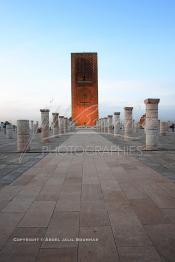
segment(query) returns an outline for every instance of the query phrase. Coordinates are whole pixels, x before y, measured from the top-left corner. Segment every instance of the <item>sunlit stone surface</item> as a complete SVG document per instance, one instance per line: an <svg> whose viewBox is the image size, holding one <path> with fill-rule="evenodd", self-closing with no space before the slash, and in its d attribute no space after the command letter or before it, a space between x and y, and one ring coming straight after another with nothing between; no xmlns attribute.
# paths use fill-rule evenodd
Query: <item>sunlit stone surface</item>
<svg viewBox="0 0 175 262"><path fill-rule="evenodd" d="M149 98L145 100L144 101L144 102L146 106L146 149L149 150L154 150L158 149L159 128L158 111L158 106L160 99L155 99Z"/></svg>
<svg viewBox="0 0 175 262"><path fill-rule="evenodd" d="M113 121L112 123L113 119L113 116L112 115L108 115L108 123L107 121L108 129L108 133L112 133L113 125Z"/></svg>
<svg viewBox="0 0 175 262"><path fill-rule="evenodd" d="M127 136L131 135L132 131L132 127L133 123L132 121L133 121L132 117L132 113L133 107L124 107L124 134L126 139L127 137Z"/></svg>
<svg viewBox="0 0 175 262"><path fill-rule="evenodd" d="M53 119L53 134L54 136L58 136L59 130L59 121L58 123L59 114L57 113L52 113Z"/></svg>
<svg viewBox="0 0 175 262"><path fill-rule="evenodd" d="M29 151L30 149L30 135L29 120L17 120L17 150L18 152L22 152Z"/></svg>
<svg viewBox="0 0 175 262"><path fill-rule="evenodd" d="M60 133L63 134L64 134L65 130L64 116L59 116L60 126Z"/></svg>
<svg viewBox="0 0 175 262"><path fill-rule="evenodd" d="M120 112L114 112L113 118L114 128L114 135L115 137L118 133L119 135L120 127Z"/></svg>
<svg viewBox="0 0 175 262"><path fill-rule="evenodd" d="M42 109L40 110L41 114L41 125L42 131L41 133L43 142L47 143L48 141L49 143L49 111L51 110L47 109Z"/></svg>

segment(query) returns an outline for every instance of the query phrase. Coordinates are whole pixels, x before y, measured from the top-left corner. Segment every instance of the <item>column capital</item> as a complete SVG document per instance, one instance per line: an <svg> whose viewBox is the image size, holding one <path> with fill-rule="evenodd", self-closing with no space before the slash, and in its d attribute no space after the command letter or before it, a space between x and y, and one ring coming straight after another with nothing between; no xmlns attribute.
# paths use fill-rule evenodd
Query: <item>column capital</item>
<svg viewBox="0 0 175 262"><path fill-rule="evenodd" d="M48 109L40 109L40 112L50 112L50 110Z"/></svg>
<svg viewBox="0 0 175 262"><path fill-rule="evenodd" d="M133 107L124 107L124 110L131 111L133 110Z"/></svg>
<svg viewBox="0 0 175 262"><path fill-rule="evenodd" d="M114 115L120 115L120 112L114 112Z"/></svg>
<svg viewBox="0 0 175 262"><path fill-rule="evenodd" d="M108 115L108 118L112 118L112 115Z"/></svg>
<svg viewBox="0 0 175 262"><path fill-rule="evenodd" d="M58 113L52 113L53 117L54 115L58 116L60 114Z"/></svg>
<svg viewBox="0 0 175 262"><path fill-rule="evenodd" d="M147 98L149 99L145 99L144 102L146 104L158 104L160 101L160 99L156 98Z"/></svg>

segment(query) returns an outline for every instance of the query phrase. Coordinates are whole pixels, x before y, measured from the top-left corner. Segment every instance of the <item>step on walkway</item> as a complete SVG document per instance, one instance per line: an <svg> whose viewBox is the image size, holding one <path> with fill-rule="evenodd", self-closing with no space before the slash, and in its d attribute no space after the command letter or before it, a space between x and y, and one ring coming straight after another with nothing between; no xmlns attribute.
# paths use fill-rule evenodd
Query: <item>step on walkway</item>
<svg viewBox="0 0 175 262"><path fill-rule="evenodd" d="M76 153L70 150L66 153L60 154L49 154L10 185L0 189L0 246L1 250L0 261L27 262L98 262L112 262L116 261L129 262L146 262L175 261L175 184L138 160L121 152L91 152L85 150L90 145L106 147L110 149L113 144L94 132L88 133L84 131L73 135L64 142L64 146L80 146L84 149Z"/></svg>

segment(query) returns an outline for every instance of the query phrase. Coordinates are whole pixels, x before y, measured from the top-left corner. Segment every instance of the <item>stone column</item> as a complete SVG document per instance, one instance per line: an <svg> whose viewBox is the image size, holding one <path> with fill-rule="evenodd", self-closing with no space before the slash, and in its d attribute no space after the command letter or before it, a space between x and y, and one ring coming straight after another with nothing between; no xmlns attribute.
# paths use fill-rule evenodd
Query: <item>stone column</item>
<svg viewBox="0 0 175 262"><path fill-rule="evenodd" d="M101 132L104 132L104 118L101 118Z"/></svg>
<svg viewBox="0 0 175 262"><path fill-rule="evenodd" d="M104 119L104 132L107 133L108 131L108 118L106 116Z"/></svg>
<svg viewBox="0 0 175 262"><path fill-rule="evenodd" d="M31 125L31 131L33 134L34 130L34 121L32 120L30 121Z"/></svg>
<svg viewBox="0 0 175 262"><path fill-rule="evenodd" d="M43 142L47 143L48 141L49 143L49 111L51 110L47 109L42 109L40 110L41 114L41 134Z"/></svg>
<svg viewBox="0 0 175 262"><path fill-rule="evenodd" d="M132 113L133 107L124 107L124 120L125 118L124 123L124 135L127 136L131 134L132 132Z"/></svg>
<svg viewBox="0 0 175 262"><path fill-rule="evenodd" d="M20 152L25 152L30 150L30 133L29 120L17 120L17 151Z"/></svg>
<svg viewBox="0 0 175 262"><path fill-rule="evenodd" d="M59 114L57 113L52 113L53 119L53 134L54 136L58 136L59 129L58 120Z"/></svg>
<svg viewBox="0 0 175 262"><path fill-rule="evenodd" d="M103 132L104 130L104 118L101 118L100 121L100 132Z"/></svg>
<svg viewBox="0 0 175 262"><path fill-rule="evenodd" d="M36 135L38 128L38 122L37 120L34 126L34 132Z"/></svg>
<svg viewBox="0 0 175 262"><path fill-rule="evenodd" d="M66 124L66 132L70 131L69 130L69 120L66 116L65 120L66 122L65 126Z"/></svg>
<svg viewBox="0 0 175 262"><path fill-rule="evenodd" d="M113 127L112 118L113 116L112 115L108 115L108 133L112 133Z"/></svg>
<svg viewBox="0 0 175 262"><path fill-rule="evenodd" d="M153 99L149 98L145 100L144 101L144 102L146 106L146 150L157 150L158 148L158 139L159 135L158 130L158 106L160 99Z"/></svg>
<svg viewBox="0 0 175 262"><path fill-rule="evenodd" d="M120 127L120 112L114 112L113 119L114 123L113 121L114 125L114 135L115 137L118 133L119 135Z"/></svg>
<svg viewBox="0 0 175 262"><path fill-rule="evenodd" d="M99 122L98 126L99 124L99 132L101 132L101 128L102 128L101 124L102 122L100 117L98 124Z"/></svg>
<svg viewBox="0 0 175 262"><path fill-rule="evenodd" d="M71 130L74 131L75 131L75 124L72 120L71 122Z"/></svg>
<svg viewBox="0 0 175 262"><path fill-rule="evenodd" d="M99 125L99 120L96 120L96 131L98 131Z"/></svg>
<svg viewBox="0 0 175 262"><path fill-rule="evenodd" d="M100 118L98 121L98 132L100 132Z"/></svg>
<svg viewBox="0 0 175 262"><path fill-rule="evenodd" d="M6 134L7 138L12 139L13 137L13 126L11 124L7 124L9 125L6 125Z"/></svg>
<svg viewBox="0 0 175 262"><path fill-rule="evenodd" d="M99 131L99 120L96 120L96 131Z"/></svg>
<svg viewBox="0 0 175 262"><path fill-rule="evenodd" d="M73 123L70 119L69 122L69 129L71 133L73 130Z"/></svg>
<svg viewBox="0 0 175 262"><path fill-rule="evenodd" d="M102 128L101 132L103 132L104 134L105 130L105 118L102 118Z"/></svg>
<svg viewBox="0 0 175 262"><path fill-rule="evenodd" d="M160 135L162 136L166 136L167 128L167 122L160 122Z"/></svg>
<svg viewBox="0 0 175 262"><path fill-rule="evenodd" d="M63 134L64 134L64 116L59 116L60 124L60 133Z"/></svg>
<svg viewBox="0 0 175 262"><path fill-rule="evenodd" d="M71 133L72 129L72 121L70 117L69 119L69 130Z"/></svg>
<svg viewBox="0 0 175 262"><path fill-rule="evenodd" d="M67 123L67 119L68 118L64 117L64 133L66 133L68 129Z"/></svg>

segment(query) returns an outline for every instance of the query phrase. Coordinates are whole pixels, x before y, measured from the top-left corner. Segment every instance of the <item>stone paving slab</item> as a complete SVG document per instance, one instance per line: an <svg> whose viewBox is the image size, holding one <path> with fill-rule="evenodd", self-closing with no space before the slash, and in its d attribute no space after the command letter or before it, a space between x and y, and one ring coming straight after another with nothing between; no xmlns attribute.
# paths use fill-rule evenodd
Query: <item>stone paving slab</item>
<svg viewBox="0 0 175 262"><path fill-rule="evenodd" d="M52 201L34 201L19 224L18 226L21 227L47 227L51 218L55 205L56 202Z"/></svg>
<svg viewBox="0 0 175 262"><path fill-rule="evenodd" d="M30 135L32 136L32 138L30 144L31 150L30 148L30 152L20 153L16 152L17 148L16 141L16 133L14 133L14 138L10 139L7 138L3 133L4 132L0 132L0 186L6 185L10 184L20 177L23 173L33 166L44 157L47 155L47 152L54 151L56 151L56 148L59 148L64 141L69 138L69 134L60 135L59 138L52 137L50 138L50 142L47 144L43 144L41 138L41 134ZM25 183L26 179L30 179L29 177L27 178L21 179L21 183Z"/></svg>
<svg viewBox="0 0 175 262"><path fill-rule="evenodd" d="M160 174L169 178L175 181L175 132L173 132L169 131L166 136L159 136L159 150L150 152L145 151L140 154L140 149L141 147L142 149L145 144L145 136L144 131L143 129L139 129L134 131L131 137L127 142L123 138L123 133L121 130L119 136L115 137L111 134L107 134L103 133L101 135L108 140L118 147L119 147L126 152L132 152L136 158L140 159L148 166L149 166L160 173Z"/></svg>
<svg viewBox="0 0 175 262"><path fill-rule="evenodd" d="M46 248L48 249L41 248L39 253L37 261L40 262L73 262L77 262L77 248L75 247L65 247L63 248L55 248L57 249L50 248L52 249Z"/></svg>
<svg viewBox="0 0 175 262"><path fill-rule="evenodd" d="M96 239L97 237L98 241L96 242L88 242L88 241L84 243L80 241L78 252L78 261L83 262L87 262L91 261L94 262L98 262L102 261L107 262L119 261L118 253L115 244L112 231L110 226L101 226L97 227L80 227L80 238L91 238Z"/></svg>
<svg viewBox="0 0 175 262"><path fill-rule="evenodd" d="M83 148L81 152L69 152L62 154L50 153L10 184L0 188L0 250L0 261L25 261L34 262L47 261L51 262L64 261L88 262L97 261L114 262L112 261L133 262L155 262L159 261L164 262L175 261L175 184L170 180L138 159L123 152L86 152L87 146L92 145L110 149L112 142L94 132L91 134L81 131L81 135L77 132L64 142L63 146L73 145L77 144ZM31 237L40 239L36 242L14 242L14 238L20 237L24 238ZM49 236L53 241L48 241Z"/></svg>
<svg viewBox="0 0 175 262"><path fill-rule="evenodd" d="M162 262L165 260L162 260L154 247L119 247L119 251L120 261L123 262Z"/></svg>

